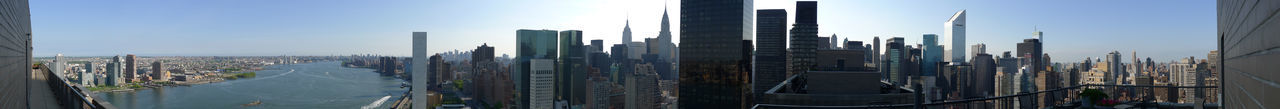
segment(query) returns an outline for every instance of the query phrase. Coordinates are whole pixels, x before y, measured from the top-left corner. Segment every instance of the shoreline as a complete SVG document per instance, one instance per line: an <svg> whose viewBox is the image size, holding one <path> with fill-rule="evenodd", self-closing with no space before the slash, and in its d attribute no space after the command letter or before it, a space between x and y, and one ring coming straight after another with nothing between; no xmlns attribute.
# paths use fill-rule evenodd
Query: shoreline
<svg viewBox="0 0 1280 109"><path fill-rule="evenodd" d="M228 80L224 78L229 77L234 77L239 73L246 73L250 72L263 71L261 70L246 70L236 73L221 73L215 74L216 77L208 79L193 81L159 81L162 82L170 82L167 84L156 84L160 82L133 83L127 83L126 82L127 86L117 86L114 88L119 88L121 89L107 90L98 90L96 91L90 90L90 93L103 93L126 92L133 92L151 89L170 87L187 86L206 84L231 81L234 80L255 78L257 77L248 77L236 79ZM314 62L309 62L305 63L293 63L296 64L305 64L316 63ZM128 87L136 85L140 87L134 88ZM281 65L286 65L284 64L276 64L268 66ZM88 87L80 86L87 89L92 87ZM263 67L268 67L267 65Z"/></svg>

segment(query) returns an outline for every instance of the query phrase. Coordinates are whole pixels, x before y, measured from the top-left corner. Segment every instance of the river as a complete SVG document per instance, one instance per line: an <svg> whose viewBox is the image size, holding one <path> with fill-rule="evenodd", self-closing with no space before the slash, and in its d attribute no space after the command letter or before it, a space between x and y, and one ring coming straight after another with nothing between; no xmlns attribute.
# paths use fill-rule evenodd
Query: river
<svg viewBox="0 0 1280 109"><path fill-rule="evenodd" d="M257 77L205 84L168 87L128 92L103 92L95 94L95 99L106 101L121 109L229 109L234 108L267 109L293 108L302 109L351 109L367 107L387 108L408 89L399 87L403 80L391 77L381 76L372 69L342 67L340 62L319 62L315 63L278 65L267 66L265 70L257 71ZM241 106L259 99L263 104L255 106Z"/></svg>

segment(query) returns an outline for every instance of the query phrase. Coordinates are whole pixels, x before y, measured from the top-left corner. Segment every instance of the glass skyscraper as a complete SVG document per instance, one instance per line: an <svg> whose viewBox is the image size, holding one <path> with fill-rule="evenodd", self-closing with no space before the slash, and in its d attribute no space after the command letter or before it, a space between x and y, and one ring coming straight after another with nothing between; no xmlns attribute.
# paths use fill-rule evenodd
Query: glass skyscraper
<svg viewBox="0 0 1280 109"><path fill-rule="evenodd" d="M517 95L516 99L518 108L530 108L530 95L531 85L530 83L532 70L531 61L529 60L538 59L547 59L553 61L552 59L556 59L557 46L557 31L553 30L530 30L522 29L517 31L517 52L515 66L512 79L516 84ZM554 62L546 62L549 64L554 64ZM554 74L554 70L551 70L550 73ZM552 65L551 69L554 69L554 65ZM548 89L555 89L553 87Z"/></svg>
<svg viewBox="0 0 1280 109"><path fill-rule="evenodd" d="M566 30L560 32L559 53L559 61L557 66L556 91L559 100L568 100L571 105L576 105L585 104L585 93L586 69L586 55L583 48L584 44L582 42L582 31L578 30Z"/></svg>
<svg viewBox="0 0 1280 109"><path fill-rule="evenodd" d="M729 55L733 54L749 54L743 43L752 38L752 16L753 9L751 0L681 0L681 16L679 64L679 108L692 109L736 109L747 108L752 103L749 98L751 94L749 82L751 71L745 62L749 62L750 58L743 55Z"/></svg>
<svg viewBox="0 0 1280 109"><path fill-rule="evenodd" d="M956 13L948 20L944 24L944 35L943 44L946 50L944 56L948 60L953 63L961 63L966 62L965 54L967 45L965 43L965 29L966 25L965 10L963 10Z"/></svg>
<svg viewBox="0 0 1280 109"><path fill-rule="evenodd" d="M757 11L757 16L758 20L756 25L757 31L756 30L757 51L755 56L755 65L754 70L755 74L753 78L753 92L758 98L761 94L777 85L786 78L787 53L786 36L787 12L783 9L762 9Z"/></svg>

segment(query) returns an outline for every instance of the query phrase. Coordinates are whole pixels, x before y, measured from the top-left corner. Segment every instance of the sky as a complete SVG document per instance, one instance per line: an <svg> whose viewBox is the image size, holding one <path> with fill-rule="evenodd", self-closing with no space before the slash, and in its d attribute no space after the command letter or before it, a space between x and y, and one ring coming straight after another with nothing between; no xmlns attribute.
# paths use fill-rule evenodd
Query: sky
<svg viewBox="0 0 1280 109"><path fill-rule="evenodd" d="M607 45L620 43L622 29L629 19L635 41L656 37L664 6L671 18L673 41L679 43L679 1L647 0L138 0L112 1L75 0L31 0L34 55L40 57L61 53L68 56L102 56L132 54L143 56L224 56L335 55L372 54L398 56L411 56L411 32L429 32L428 52L468 51L482 44L494 46L498 55L514 53L515 31L519 29L583 30L585 39L603 39ZM1102 57L1108 52L1119 51L1127 62L1135 51L1140 58L1149 57L1162 62L1193 56L1202 59L1215 47L1216 8L1212 0L1126 1L1093 0L1063 1L984 0L974 1L934 0L910 1L864 0L818 0L819 36L837 35L842 40L871 42L872 38L879 35L883 41L890 37L904 37L910 45L919 44L923 34L943 34L943 22L958 11L967 10L967 44L987 44L990 55L1015 50L1016 44L1027 38L1037 29L1044 32L1044 48L1054 62L1077 62L1087 57ZM794 15L794 0L755 0L754 9L785 9Z"/></svg>

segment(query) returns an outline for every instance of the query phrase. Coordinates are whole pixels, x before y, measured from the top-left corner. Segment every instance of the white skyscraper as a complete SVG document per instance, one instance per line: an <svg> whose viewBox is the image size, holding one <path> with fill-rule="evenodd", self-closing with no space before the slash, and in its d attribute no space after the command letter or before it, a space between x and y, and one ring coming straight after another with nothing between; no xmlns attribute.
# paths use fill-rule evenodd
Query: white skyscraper
<svg viewBox="0 0 1280 109"><path fill-rule="evenodd" d="M428 60L429 57L427 51L427 32L412 32L413 41L412 50L413 54L412 63L410 67L414 69L410 74L412 77L412 95L411 97L417 100L413 100L413 104L428 105L426 98L428 98L427 94L427 90L429 78L428 77L429 73ZM425 109L429 108L429 106L414 106L413 109Z"/></svg>
<svg viewBox="0 0 1280 109"><path fill-rule="evenodd" d="M965 10L962 10L953 15L951 18L944 23L944 38L942 42L946 50L944 54L944 58L948 59L952 62L965 62L965 47L967 46L965 43L965 26L966 28L965 19Z"/></svg>
<svg viewBox="0 0 1280 109"><path fill-rule="evenodd" d="M532 59L530 63L531 65L530 71L533 71L530 75L530 80L528 81L530 85L529 89L530 89L529 109L551 109L555 106L554 104L555 74L555 61L551 59Z"/></svg>
<svg viewBox="0 0 1280 109"><path fill-rule="evenodd" d="M51 71L61 74L61 73L65 73L66 65L65 62L66 60L63 59L63 55L61 53L57 54L56 55L54 61L53 59L54 65L50 66L51 67Z"/></svg>

